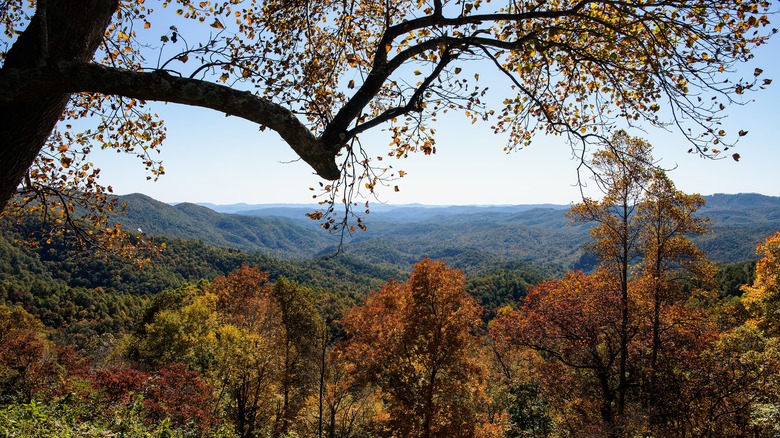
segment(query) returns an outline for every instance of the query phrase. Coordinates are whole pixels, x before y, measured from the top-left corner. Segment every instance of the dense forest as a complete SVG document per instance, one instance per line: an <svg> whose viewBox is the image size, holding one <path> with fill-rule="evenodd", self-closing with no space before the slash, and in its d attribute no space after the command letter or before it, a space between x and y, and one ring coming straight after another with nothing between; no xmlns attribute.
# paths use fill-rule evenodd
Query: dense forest
<svg viewBox="0 0 780 438"><path fill-rule="evenodd" d="M74 246L64 234L33 246L26 242L39 224L5 218L0 248L0 433L4 436L213 436L217 437L296 436L357 437L384 436L473 437L616 436L777 436L780 416L780 341L777 317L780 234L769 235L753 257L732 263L712 262L696 243L718 224L702 215L704 198L679 192L664 173L622 168L606 153L601 162L614 184L601 201L586 199L566 212L574 232L588 231L579 255L524 261L497 250L492 258L473 248L450 252L447 262L424 257L409 267L408 256L393 260L391 244L377 246L373 258L349 251L336 255L277 257L203 242L202 235L167 237L161 217L148 254L138 258ZM272 223L277 243L290 241L285 220L220 215L190 204L186 207L215 223ZM539 245L532 234L514 235L498 227L491 239ZM525 218L547 214L547 210L531 210ZM304 224L291 235L310 232ZM163 211L183 211L167 205Z"/></svg>

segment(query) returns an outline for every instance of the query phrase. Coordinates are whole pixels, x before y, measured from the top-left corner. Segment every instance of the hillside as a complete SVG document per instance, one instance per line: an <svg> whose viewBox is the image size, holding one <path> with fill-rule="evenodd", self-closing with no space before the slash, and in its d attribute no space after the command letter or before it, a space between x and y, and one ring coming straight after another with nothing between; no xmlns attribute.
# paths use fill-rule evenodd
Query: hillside
<svg viewBox="0 0 780 438"><path fill-rule="evenodd" d="M258 252L288 259L300 259L309 257L338 242L335 236L330 235L310 226L303 226L300 221L272 217L220 214L208 208L189 203L181 203L174 206L160 202L140 193L120 197L126 204L126 213L116 218L127 229L134 230L139 229L149 235L163 235L177 238L198 240L209 245L237 249L250 252Z"/></svg>
<svg viewBox="0 0 780 438"><path fill-rule="evenodd" d="M85 348L98 337L105 336L112 339L135 329L137 322L153 297L162 292L226 275L245 265L268 272L271 282L284 277L309 287L336 309L344 309L362 301L369 291L378 290L388 279L403 279L409 275L404 262L382 261L378 254L366 259L358 254L312 257L302 260L286 260L257 252L250 252L208 244L201 240L161 236L154 237L157 243L165 243L165 249L152 256L151 263L135 264L131 259L65 245L55 239L52 243L37 247L17 244L23 237L8 226L8 221L0 221L0 304L20 305L56 331L56 339ZM561 275L563 269L519 262L503 263L496 259L483 259L479 261L485 269L483 275L469 277L469 289L486 308L485 317L492 317L496 308L516 301L525 294L531 284ZM211 229L207 223L219 223L221 215L202 207L185 206L174 208L143 197L136 197L133 207L146 206L147 217L160 219L156 224L142 221L136 222L153 232L170 225L175 232L184 233L188 228L203 236ZM197 218L206 219L201 228ZM264 224L276 221L255 222Z"/></svg>
<svg viewBox="0 0 780 438"><path fill-rule="evenodd" d="M580 249L587 239L586 225L569 226L562 206L543 208L532 206L471 207L467 206L442 207L404 206L397 208L383 206L365 218L369 230L347 236L342 249L343 253L356 259L390 269L409 270L414 263L424 257L443 259L453 266L474 273L483 272L503 263L516 261L575 266L582 255ZM170 206L138 193L122 197L126 205L126 214L117 218L126 229L141 229L145 234L198 240L210 245L260 253L284 259L301 259L334 255L338 250L339 236L327 233L303 215L310 210L304 207L271 207L261 209L246 205L240 214L221 214L203 206L187 203ZM222 207L227 211L238 211L242 206Z"/></svg>
<svg viewBox="0 0 780 438"><path fill-rule="evenodd" d="M516 261L558 265L568 268L589 269L595 261L580 249L589 240L587 224L570 225L564 214L568 206L561 205L475 206L399 206L377 205L365 219L369 230L355 233L344 241L343 252L364 262L406 271L415 262L426 256L447 261L451 265L472 273L483 272L498 264ZM311 206L272 205L266 207L254 205L212 206L230 214L222 214L200 205L185 203L171 206L142 195L130 195L122 198L127 204L127 215L120 220L130 229L140 228L148 234L200 240L205 244L264 254L285 259L297 259L333 255L337 251L339 238L322 230L304 216ZM713 233L695 239L712 260L731 263L755 258L755 244L780 228L780 198L754 194L705 196L707 203L699 215L711 217Z"/></svg>
<svg viewBox="0 0 780 438"><path fill-rule="evenodd" d="M484 257L487 264L494 260L520 260L530 262L559 264L569 268L588 269L595 262L580 249L589 241L588 224L571 224L565 216L568 206L549 206L459 207L455 208L407 207L401 209L402 214L396 215L390 210L379 214L370 222L368 232L358 234L346 246L348 254L380 260L405 260L408 264L423 256L442 258L463 269L471 267L475 258ZM755 245L780 228L780 198L754 194L723 195L704 196L706 203L698 215L709 217L712 223L712 233L694 239L713 261L729 263L755 259ZM426 217L422 220L403 220L410 217ZM429 211L439 214L426 216Z"/></svg>
<svg viewBox="0 0 780 438"><path fill-rule="evenodd" d="M140 229L168 247L142 268L123 258L95 255L93 251L70 248L56 242L41 248L30 248L12 243L22 237L5 228L0 239L0 300L21 303L43 315L58 315L57 308L72 306L70 320L79 321L82 313L101 316L103 323L89 330L108 332L127 321L111 318L110 307L91 304L107 293L137 310L143 302L125 296L147 296L188 283L227 274L244 264L269 272L272 280L283 276L318 289L338 294L352 303L390 278L405 278L414 263L425 257L444 260L451 266L466 271L471 291L481 298L488 318L494 308L523 296L528 285L573 269L589 270L597 260L580 248L589 240L587 224L569 225L564 206L452 207L403 206L399 211L384 205L382 212L367 217L368 231L356 233L345 241L343 251L335 257L339 237L328 234L311 221L286 217L222 214L196 204L167 205L143 195L123 196L128 211L121 219L126 229ZM752 195L716 195L707 197L708 204L700 213L713 219L713 233L696 239L712 260L723 263L755 259L755 244L780 228L780 198ZM753 264L732 265L721 280L723 294L739 294L739 286L750 278ZM79 322L73 330L83 330Z"/></svg>
<svg viewBox="0 0 780 438"><path fill-rule="evenodd" d="M201 329L229 320L217 313L229 303L241 303L236 308L254 303L232 289L230 298L217 307L218 291L206 296L207 290L220 291L227 280L215 277L227 275L250 282L265 275L251 268L267 272L274 285L269 297L276 296L277 285L284 300L300 298L290 319L297 326L302 314L328 323L329 333L322 351L350 340L340 322L379 295L402 288L402 282L383 286L390 279L406 280L412 265L424 256L443 259L452 266L466 270L466 283L460 294L468 303L471 295L483 306L474 310L475 325L484 328L515 311L534 284L561 277L572 267L588 269L595 261L580 249L587 240L587 225L570 226L562 208L536 208L495 211L464 207L427 215L408 210L393 219L379 220L373 215L369 230L355 235L339 255L333 256L335 238L309 223L286 218L225 215L195 204L166 205L139 194L124 199L129 209L125 228L135 227L154 235L154 241L167 244L149 262L139 266L128 259L67 246L57 238L38 248L16 244L22 237L9 227L0 229L0 310L39 319L48 339L64 347L61 354L78 354L100 367L109 367L119 358L143 370L152 369L158 358L201 357L180 352L176 343ZM776 206L764 198L754 214L745 214L740 200L725 198L712 201L711 211L726 223L709 243L728 256L764 227L775 226ZM725 265L716 278L721 296L733 303L733 296L741 294L740 285L751 283L756 262ZM439 278L447 292L458 274L445 267ZM319 342L321 333L310 331L299 339ZM204 337L226 345L218 335L236 330L232 324L229 330ZM384 317L391 307L362 324L368 327ZM440 263L426 260L416 265L434 266ZM241 251L234 246L254 247L257 251ZM432 307L428 301L414 315ZM278 324L286 324L283 309ZM724 322L735 315L724 313ZM164 235L194 236L189 239ZM314 244L318 249L323 256L314 253Z"/></svg>
<svg viewBox="0 0 780 438"><path fill-rule="evenodd" d="M251 216L219 213L195 204L168 205L143 195L131 195L121 198L127 205L127 213L120 218L126 229L138 229L168 243L168 249L153 263L140 270L127 263L115 260L106 263L87 253L56 247L34 250L11 245L12 237L5 234L0 246L0 280L38 279L62 281L72 287L106 287L125 292L149 294L190 281L224 275L244 263L269 271L274 278L283 275L305 283L338 290L369 290L390 277L398 278L409 272L413 264L424 257L443 260L474 278L518 262L541 266L545 272L562 272L569 269L590 270L596 260L580 248L589 240L587 224L569 225L563 206L541 208L537 206L495 207L441 207L405 206L398 212L386 205L383 212L367 216L368 231L355 233L345 240L342 253L334 259L339 237L325 232L312 221L274 216ZM780 228L780 199L758 195L716 195L707 197L708 205L700 211L712 219L714 233L697 238L697 242L715 262L729 263L755 259L755 244Z"/></svg>

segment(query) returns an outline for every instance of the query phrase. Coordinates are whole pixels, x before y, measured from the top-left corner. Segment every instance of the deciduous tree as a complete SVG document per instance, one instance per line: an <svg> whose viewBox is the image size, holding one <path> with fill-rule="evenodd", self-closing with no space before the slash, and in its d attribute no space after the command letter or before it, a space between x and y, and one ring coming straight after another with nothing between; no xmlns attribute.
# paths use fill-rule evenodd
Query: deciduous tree
<svg viewBox="0 0 780 438"><path fill-rule="evenodd" d="M9 401L30 402L35 394L40 391L54 386L57 382L57 376L56 349L54 343L47 339L46 330L39 320L18 306L9 307L5 305L0 305L0 401Z"/></svg>
<svg viewBox="0 0 780 438"><path fill-rule="evenodd" d="M723 334L701 356L689 373L690 386L687 392L688 402L684 405L676 428L671 431L689 429L692 435L705 436L741 435L764 436L773 436L777 433L775 421L767 422L760 410L768 408L768 412L778 412L780 404L780 343L776 337L768 337L755 327L741 326Z"/></svg>
<svg viewBox="0 0 780 438"><path fill-rule="evenodd" d="M358 383L374 385L381 390L389 409L389 418L385 426L389 435L427 437L474 436L479 427L480 419L477 409L483 396L482 388L483 370L477 356L479 340L473 331L480 325L480 307L465 291L465 277L463 273L449 268L443 263L424 259L416 264L407 283L391 282L369 297L365 304L352 310L342 321L348 336L346 349L349 360L353 363Z"/></svg>
<svg viewBox="0 0 780 438"><path fill-rule="evenodd" d="M184 364L173 362L163 367L150 377L147 383L145 406L148 418L156 423L168 418L174 427L195 430L208 430L216 421L213 408L212 400L214 389L204 381L199 373L188 369Z"/></svg>
<svg viewBox="0 0 780 438"><path fill-rule="evenodd" d="M628 370L630 327L633 323L629 307L629 277L632 266L639 256L639 238L642 230L637 221L636 211L644 195L645 187L649 182L654 164L651 152L652 146L642 139L631 137L624 131L619 131L605 144L605 148L595 152L592 165L595 170L595 180L604 194L600 201L584 198L582 203L573 206L569 214L575 221L592 222L596 224L591 230L593 241L591 247L601 261L601 268L610 272L619 280L620 301L619 306L621 314L620 322L619 365L619 383L616 390L617 416L622 418L625 408L627 391L629 387Z"/></svg>
<svg viewBox="0 0 780 438"><path fill-rule="evenodd" d="M590 375L582 384L593 389L590 394L582 392L579 399L583 403L571 412L588 412L598 406L602 433L619 436L636 432L646 427L659 433L669 433L668 424L676 424L690 398L690 373L699 357L718 338L715 323L696 299L696 288L706 284L714 276L714 268L689 238L706 231L707 220L695 217L695 212L703 203L701 196L679 193L665 173L655 167L648 142L617 132L604 149L596 152L592 163L596 182L605 194L599 202L586 198L571 210L572 220L594 222L591 248L601 261L592 276L570 275L560 282L545 283L528 296L515 317L500 319L495 325L494 340L512 340L512 332L521 345L535 349L569 370L590 370L585 374L573 373L570 384ZM570 424L594 424L586 415ZM559 389L567 380L562 378L554 392L568 394L569 390ZM563 405L571 404L570 397L565 397Z"/></svg>
<svg viewBox="0 0 780 438"><path fill-rule="evenodd" d="M318 382L317 366L319 361L320 343L324 324L315 306L311 290L285 278L281 278L274 283L271 295L280 307L283 335L283 348L281 352L283 363L280 386L281 405L277 407L276 421L274 427L274 436L286 436L297 422L299 413L303 408L308 397L314 392Z"/></svg>
<svg viewBox="0 0 780 438"><path fill-rule="evenodd" d="M268 273L245 265L225 276L218 277L210 283L201 283L199 287L186 286L177 291L168 292L155 302L142 331L138 348L140 359L153 367L163 367L175 360L183 362L206 376L218 395L215 410L224 413L232 422L238 434L244 438L264 434L271 436L284 436L297 431L300 413L317 386L320 339L323 323L314 303L312 291L284 278L279 279L275 284L268 281ZM164 376L177 377L174 371L168 370Z"/></svg>
<svg viewBox="0 0 780 438"><path fill-rule="evenodd" d="M763 257L756 264L756 277L752 285L746 285L741 289L744 291L743 302L748 309L752 316L751 323L756 325L770 335L775 336L780 335L780 232L768 237L764 243L758 245L756 252Z"/></svg>
<svg viewBox="0 0 780 438"><path fill-rule="evenodd" d="M528 347L551 359L540 364L540 380L545 381L549 394L555 397L558 416L567 419L561 423L577 425L574 434L589 430L603 434L615 434L622 417L616 410L620 385L620 364L622 329L620 283L605 271L590 276L577 272L568 274L561 280L548 281L533 287L518 310L504 314L495 321L491 328L491 337L516 346Z"/></svg>
<svg viewBox="0 0 780 438"><path fill-rule="evenodd" d="M663 422L664 418L674 415L673 403L663 403L662 399L671 399L679 388L663 384L682 381L668 378L675 372L670 368L685 369L674 365L684 360L682 349L692 350L696 358L704 345L685 338L677 326L690 324L705 329L708 324L707 319L685 308L690 297L683 292L694 293L697 285L711 285L716 269L690 238L708 232L709 219L694 216L696 212L705 202L700 195L689 195L679 191L665 172L656 169L637 208L637 223L641 231L638 244L642 257L636 287L645 289L643 294L650 303L650 340L649 366L642 366L642 373L647 376L646 391L652 413L651 421ZM659 372L659 355L666 352L667 369L665 373ZM674 343L674 348L664 349L662 343ZM686 288L685 281L691 282Z"/></svg>

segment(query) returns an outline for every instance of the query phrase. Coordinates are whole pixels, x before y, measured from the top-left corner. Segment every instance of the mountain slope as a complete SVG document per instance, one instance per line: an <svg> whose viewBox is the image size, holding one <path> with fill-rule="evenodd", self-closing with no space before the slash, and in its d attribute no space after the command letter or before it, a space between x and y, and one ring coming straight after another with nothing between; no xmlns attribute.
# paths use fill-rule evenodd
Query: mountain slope
<svg viewBox="0 0 780 438"><path fill-rule="evenodd" d="M171 206L140 194L134 194L120 197L126 204L126 213L116 219L127 229L134 230L139 229L150 235L163 235L186 239L196 239L210 245L233 248L251 252L259 252L285 258L306 258L337 242L336 238L311 227L305 227L294 221L277 218L220 214L208 208L189 203L183 203Z"/></svg>
<svg viewBox="0 0 780 438"><path fill-rule="evenodd" d="M390 268L406 270L423 257L443 259L453 266L472 272L480 272L498 264L511 261L521 261L560 265L570 268L588 269L595 261L581 249L589 240L589 224L570 224L565 215L567 206L552 206L465 206L443 207L405 206L400 207L382 206L364 218L369 229L364 232L359 231L344 240L343 252L362 261ZM263 216L221 214L199 205L185 203L172 206L161 203L143 195L130 195L122 198L127 204L127 215L120 220L130 229L141 228L145 233L200 240L207 244L266 254L289 259L298 259L335 254L340 238L315 227L314 223L299 219L307 209L284 206L272 206L266 209L248 206L250 212L268 214ZM706 196L707 205L700 210L699 216L709 216L713 223L713 233L694 239L713 261L733 262L755 258L755 244L780 228L780 198L754 194L724 195Z"/></svg>

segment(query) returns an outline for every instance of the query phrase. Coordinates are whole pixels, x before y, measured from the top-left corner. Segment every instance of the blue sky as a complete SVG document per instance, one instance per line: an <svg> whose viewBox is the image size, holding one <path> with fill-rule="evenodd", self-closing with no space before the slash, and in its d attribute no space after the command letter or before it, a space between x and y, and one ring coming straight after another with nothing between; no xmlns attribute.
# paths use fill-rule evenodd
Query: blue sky
<svg viewBox="0 0 780 438"><path fill-rule="evenodd" d="M109 152L98 152L92 159L102 170L102 183L112 185L117 194L140 192L165 202L259 203L311 203L313 192L308 188L317 186L320 180L272 131L261 132L251 123L208 110L173 105L155 104L155 109L166 121L168 137L160 154L167 173L156 182L146 181L142 166L131 157ZM431 156L415 155L403 160L385 159L384 163L406 171L407 175L398 181L399 193L389 187L378 191L380 200L392 204L494 204L567 203L579 201L580 192L577 186L576 161L572 161L570 147L558 137L538 137L531 147L509 154L504 153L505 138L492 133L488 125L472 125L461 116L451 115L443 118L434 126L437 132L437 153ZM700 194L756 192L780 197L780 131L780 112L777 107L780 102L780 41L776 38L757 52L754 61L744 67L743 72L752 72L756 66L765 70L762 76L776 80L768 89L749 95L754 101L744 106L731 106L724 126L732 132L743 129L749 132L733 151L742 155L739 163L729 158L715 161L687 154L688 146L680 133L655 130L630 132L654 144L654 155L665 168L676 168L670 174L679 188L687 192ZM378 129L362 139L372 156L384 155L389 137Z"/></svg>

